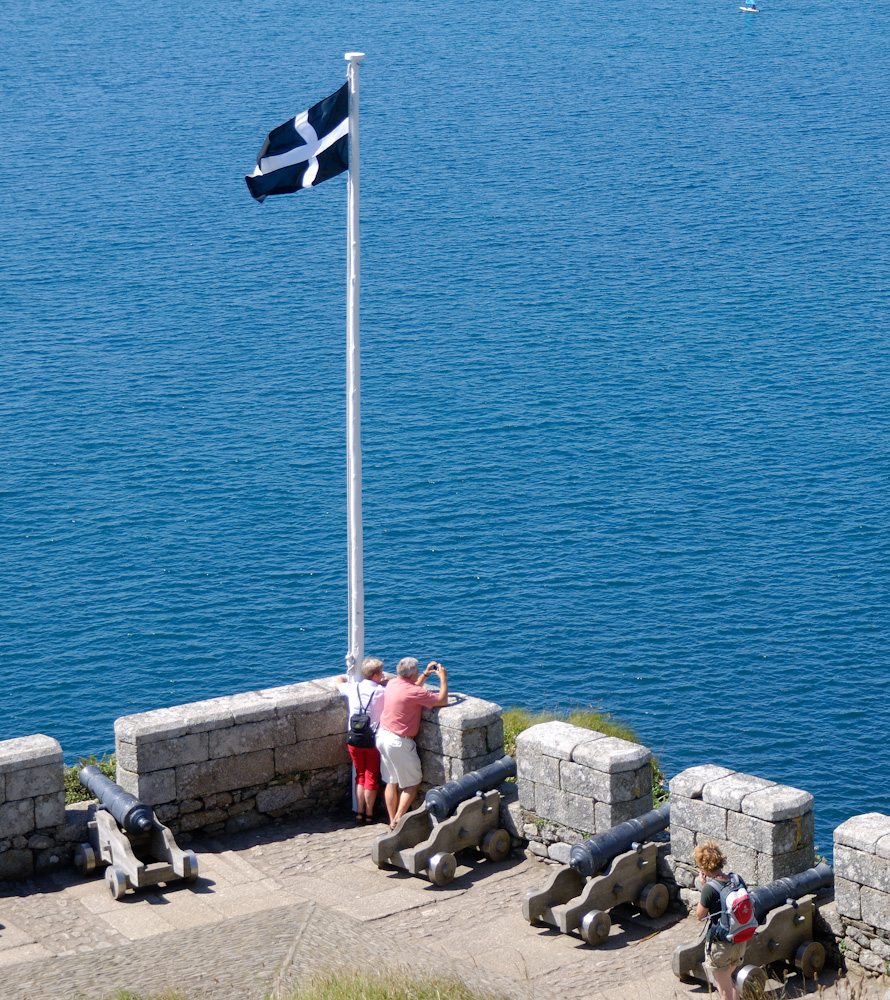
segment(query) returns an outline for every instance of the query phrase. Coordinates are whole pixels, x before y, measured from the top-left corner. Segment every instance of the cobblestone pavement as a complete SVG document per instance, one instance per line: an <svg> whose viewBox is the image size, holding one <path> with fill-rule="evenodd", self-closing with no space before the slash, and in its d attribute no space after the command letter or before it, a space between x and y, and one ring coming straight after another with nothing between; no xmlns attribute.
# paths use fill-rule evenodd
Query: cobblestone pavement
<svg viewBox="0 0 890 1000"><path fill-rule="evenodd" d="M204 839L190 844L199 856L201 876L197 881L141 891L114 902L102 879L83 879L71 870L26 883L0 883L0 1000L99 1000L121 988L148 995L172 987L197 1000L263 1000L276 997L308 974L336 966L372 965L451 975L512 1000L665 1000L708 996L707 986L678 982L669 970L673 947L696 936L695 922L670 912L656 921L629 914L615 918L609 941L593 950L578 939L525 923L520 904L526 890L542 886L551 869L518 853L497 864L469 855L452 883L441 888L399 870L378 870L370 858L370 844L378 828L351 828L326 819L261 828L218 840ZM835 984L829 975L822 983L825 1000L847 1000L850 983ZM887 986L874 981L855 1000L880 1000ZM796 984L796 995L817 991L815 984Z"/></svg>

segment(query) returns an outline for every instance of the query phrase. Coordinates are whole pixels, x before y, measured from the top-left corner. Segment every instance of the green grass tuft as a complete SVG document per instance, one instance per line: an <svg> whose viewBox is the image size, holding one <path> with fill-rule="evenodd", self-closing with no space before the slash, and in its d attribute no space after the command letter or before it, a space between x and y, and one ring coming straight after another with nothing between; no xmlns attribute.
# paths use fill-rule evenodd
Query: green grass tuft
<svg viewBox="0 0 890 1000"><path fill-rule="evenodd" d="M92 764L97 765L102 773L112 780L116 780L116 765L115 754L104 754L100 760L93 756L85 758L79 758L77 764L65 768L64 777L65 803L70 804L77 802L90 800L95 797L79 782L79 772L82 767ZM119 1000L132 1000L127 994L121 994Z"/></svg>

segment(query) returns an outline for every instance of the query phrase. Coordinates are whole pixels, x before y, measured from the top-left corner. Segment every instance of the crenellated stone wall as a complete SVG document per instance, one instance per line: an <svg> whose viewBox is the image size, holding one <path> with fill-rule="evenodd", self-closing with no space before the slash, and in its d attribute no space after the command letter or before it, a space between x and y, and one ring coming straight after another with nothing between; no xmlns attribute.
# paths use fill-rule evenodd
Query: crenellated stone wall
<svg viewBox="0 0 890 1000"><path fill-rule="evenodd" d="M834 831L835 909L841 925L832 929L840 939L840 949L848 966L858 966L860 970L872 974L890 975L890 816L879 813L868 813L851 818Z"/></svg>
<svg viewBox="0 0 890 1000"><path fill-rule="evenodd" d="M750 886L761 885L812 867L814 856L814 800L811 794L802 790L714 765L702 765L683 770L670 781L671 827L671 863L676 881L681 888L694 889L697 872L691 853L697 844L709 839L715 841L727 855L731 869L741 875Z"/></svg>
<svg viewBox="0 0 890 1000"><path fill-rule="evenodd" d="M346 748L347 702L335 689L332 680L318 680L198 702L121 718L115 724L118 783L155 809L157 817L176 834L199 830L209 833L230 832L255 826L279 817L331 810L349 804L351 766ZM426 781L423 789L461 775L503 755L503 729L499 705L454 693L442 709L424 710L417 742Z"/></svg>
<svg viewBox="0 0 890 1000"><path fill-rule="evenodd" d="M0 742L0 879L28 878L33 874L70 861L74 842L82 833L84 826L66 821L63 752L57 740L40 734ZM78 810L72 810L70 820Z"/></svg>
<svg viewBox="0 0 890 1000"><path fill-rule="evenodd" d="M523 836L529 841L531 852L567 864L572 845L593 834L605 831L621 822L641 815L652 808L652 779L651 752L643 746L559 721L534 725L517 736L518 784Z"/></svg>

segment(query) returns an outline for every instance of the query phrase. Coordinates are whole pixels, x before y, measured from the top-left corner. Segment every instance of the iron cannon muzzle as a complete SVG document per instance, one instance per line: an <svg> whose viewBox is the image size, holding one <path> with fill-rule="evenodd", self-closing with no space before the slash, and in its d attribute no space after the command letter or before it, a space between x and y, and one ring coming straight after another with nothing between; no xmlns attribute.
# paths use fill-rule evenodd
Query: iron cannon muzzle
<svg viewBox="0 0 890 1000"><path fill-rule="evenodd" d="M87 765L80 770L79 775L80 783L93 793L99 801L111 814L122 829L131 834L145 833L154 826L154 815L150 807L122 788L102 773L96 765Z"/></svg>
<svg viewBox="0 0 890 1000"><path fill-rule="evenodd" d="M758 921L762 924L768 913L788 902L819 891L824 888L830 888L833 884L833 871L827 863L821 861L818 865L797 874L785 877L751 890L750 895Z"/></svg>
<svg viewBox="0 0 890 1000"><path fill-rule="evenodd" d="M613 828L575 845L571 848L569 865L585 877L591 877L606 870L615 857L631 849L634 843L643 843L657 833L665 829L669 824L670 807L668 802L658 808L650 811L639 817L619 824Z"/></svg>
<svg viewBox="0 0 890 1000"><path fill-rule="evenodd" d="M454 780L432 789L425 796L424 807L436 820L441 821L451 815L460 803L480 792L485 792L496 788L508 778L516 775L517 771L516 763L512 757L505 755L501 759Z"/></svg>

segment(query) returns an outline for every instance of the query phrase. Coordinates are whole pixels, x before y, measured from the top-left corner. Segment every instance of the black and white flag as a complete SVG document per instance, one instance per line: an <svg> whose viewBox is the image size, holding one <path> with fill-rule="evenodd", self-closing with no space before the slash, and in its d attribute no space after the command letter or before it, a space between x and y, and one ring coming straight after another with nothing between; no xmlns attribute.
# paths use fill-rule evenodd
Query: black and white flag
<svg viewBox="0 0 890 1000"><path fill-rule="evenodd" d="M314 106L270 132L257 157L257 166L253 174L245 178L252 196L261 203L268 195L292 193L304 188L310 188L348 169L348 82L344 84L340 89Z"/></svg>

